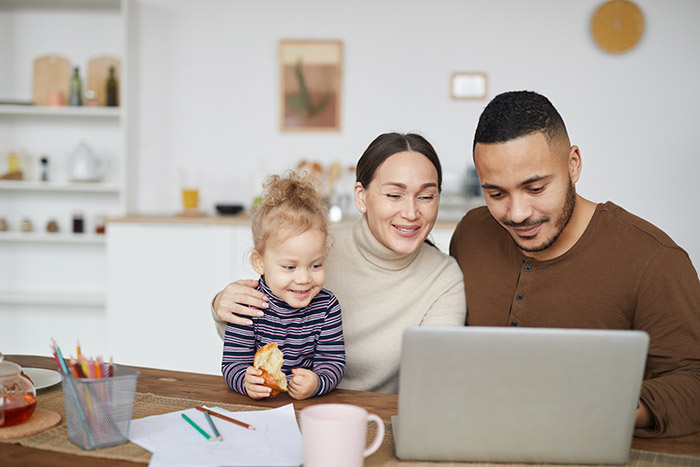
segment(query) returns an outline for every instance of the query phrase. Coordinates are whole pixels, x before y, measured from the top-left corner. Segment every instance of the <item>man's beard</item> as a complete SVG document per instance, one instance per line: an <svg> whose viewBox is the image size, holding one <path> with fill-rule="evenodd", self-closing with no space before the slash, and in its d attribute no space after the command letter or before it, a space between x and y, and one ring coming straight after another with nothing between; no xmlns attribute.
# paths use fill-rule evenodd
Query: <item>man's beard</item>
<svg viewBox="0 0 700 467"><path fill-rule="evenodd" d="M569 187L567 191L565 202L560 216L556 225L558 229L553 237L539 246L533 247L525 247L516 241L516 245L523 251L528 252L541 252L551 247L557 240L570 221L576 204L576 191L569 178ZM503 224L513 228L535 226L550 221L550 218L546 216L536 221L531 221L527 220L521 223L515 223L508 221L503 221Z"/></svg>

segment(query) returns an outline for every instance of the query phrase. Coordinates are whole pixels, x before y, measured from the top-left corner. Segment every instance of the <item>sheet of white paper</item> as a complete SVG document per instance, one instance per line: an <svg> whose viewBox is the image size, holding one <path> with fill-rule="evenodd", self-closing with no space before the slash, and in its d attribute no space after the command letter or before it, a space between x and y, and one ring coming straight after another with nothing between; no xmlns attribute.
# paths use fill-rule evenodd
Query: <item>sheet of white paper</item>
<svg viewBox="0 0 700 467"><path fill-rule="evenodd" d="M250 430L218 418L211 417L224 441L209 441L199 433L181 417L183 412L214 438L212 430L202 412L192 409L131 420L129 440L140 445L153 453L150 463L151 467L196 466L299 466L302 462L302 438L295 416L293 403L275 409L243 412L230 412L217 407L209 407L210 409L254 426L257 430Z"/></svg>

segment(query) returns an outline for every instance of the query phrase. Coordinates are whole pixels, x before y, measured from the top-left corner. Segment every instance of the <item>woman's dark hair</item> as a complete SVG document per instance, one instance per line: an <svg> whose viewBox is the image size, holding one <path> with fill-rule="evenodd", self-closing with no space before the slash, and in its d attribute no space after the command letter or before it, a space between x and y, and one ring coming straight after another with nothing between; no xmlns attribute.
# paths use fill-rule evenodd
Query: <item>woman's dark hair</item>
<svg viewBox="0 0 700 467"><path fill-rule="evenodd" d="M360 182L363 187L367 188L373 179L378 168L386 159L395 154L408 151L422 154L433 164L437 172L438 178L438 191L441 192L442 174L441 165L436 152L431 144L423 137L419 135L411 133L403 134L393 132L381 134L371 142L358 161L356 169L356 181Z"/></svg>

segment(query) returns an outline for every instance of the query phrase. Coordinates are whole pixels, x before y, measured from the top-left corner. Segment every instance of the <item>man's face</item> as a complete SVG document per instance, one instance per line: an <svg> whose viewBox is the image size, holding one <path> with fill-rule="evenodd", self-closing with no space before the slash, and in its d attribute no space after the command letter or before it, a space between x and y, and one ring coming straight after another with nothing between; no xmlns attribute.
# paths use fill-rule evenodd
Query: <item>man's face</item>
<svg viewBox="0 0 700 467"><path fill-rule="evenodd" d="M474 153L474 161L482 186L487 206L491 214L510 234L518 246L526 255L538 259L550 259L562 253L556 251L557 242L566 237L568 224L574 212L576 201L575 184L580 173L580 155L576 146L568 148L564 145L549 145L544 135L538 132L503 143L489 144L477 144Z"/></svg>

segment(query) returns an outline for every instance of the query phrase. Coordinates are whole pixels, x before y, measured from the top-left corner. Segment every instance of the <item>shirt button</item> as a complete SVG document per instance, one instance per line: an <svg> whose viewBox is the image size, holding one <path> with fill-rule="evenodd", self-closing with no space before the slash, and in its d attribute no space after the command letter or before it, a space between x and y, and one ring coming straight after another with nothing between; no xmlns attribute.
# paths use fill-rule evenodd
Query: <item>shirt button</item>
<svg viewBox="0 0 700 467"><path fill-rule="evenodd" d="M512 327L516 327L518 325L517 321L511 321L510 326Z"/></svg>
<svg viewBox="0 0 700 467"><path fill-rule="evenodd" d="M526 265L525 267L525 271L528 272L530 272L532 268L531 267L530 265Z"/></svg>
<svg viewBox="0 0 700 467"><path fill-rule="evenodd" d="M522 294L518 294L516 297L516 300L521 301L523 299L523 295Z"/></svg>

